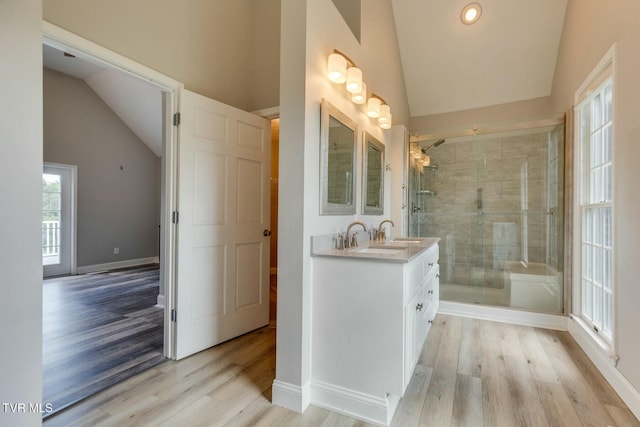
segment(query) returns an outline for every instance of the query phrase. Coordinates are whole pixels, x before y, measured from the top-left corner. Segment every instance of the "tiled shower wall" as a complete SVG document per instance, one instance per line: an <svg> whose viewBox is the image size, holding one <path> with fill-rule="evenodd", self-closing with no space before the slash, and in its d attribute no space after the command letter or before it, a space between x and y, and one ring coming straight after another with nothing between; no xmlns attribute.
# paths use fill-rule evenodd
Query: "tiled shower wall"
<svg viewBox="0 0 640 427"><path fill-rule="evenodd" d="M412 158L410 178L409 235L440 237L440 283L501 288L505 286L504 271L507 260L547 264L562 272L563 248L563 188L564 142L562 128L558 127L550 131L535 131L522 135L484 137L457 142L449 141L428 151L432 166L421 168Z"/></svg>

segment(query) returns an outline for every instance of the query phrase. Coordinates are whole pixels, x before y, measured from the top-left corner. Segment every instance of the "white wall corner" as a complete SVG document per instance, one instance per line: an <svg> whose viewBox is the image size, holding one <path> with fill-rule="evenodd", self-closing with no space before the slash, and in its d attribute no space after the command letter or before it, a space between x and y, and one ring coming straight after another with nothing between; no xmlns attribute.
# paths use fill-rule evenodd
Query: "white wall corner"
<svg viewBox="0 0 640 427"><path fill-rule="evenodd" d="M371 424L385 426L389 425L399 402L399 398L392 397L388 398L380 398L352 390L319 381L312 381L311 386L311 403L316 406L324 408L365 422Z"/></svg>
<svg viewBox="0 0 640 427"><path fill-rule="evenodd" d="M293 384L281 381L275 379L272 385L272 404L300 413L303 413L309 405L311 401L311 395L309 382L302 386L298 386Z"/></svg>
<svg viewBox="0 0 640 427"><path fill-rule="evenodd" d="M586 354L600 372L618 394L624 402L629 408L636 418L640 419L640 393L622 374L615 366L611 357L596 343L576 320L570 319L568 322L568 332Z"/></svg>

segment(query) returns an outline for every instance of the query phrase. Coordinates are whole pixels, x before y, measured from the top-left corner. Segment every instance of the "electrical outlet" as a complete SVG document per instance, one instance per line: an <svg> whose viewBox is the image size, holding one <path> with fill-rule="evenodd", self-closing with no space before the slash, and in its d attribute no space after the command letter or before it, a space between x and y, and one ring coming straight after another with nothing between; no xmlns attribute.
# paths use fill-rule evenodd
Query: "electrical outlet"
<svg viewBox="0 0 640 427"><path fill-rule="evenodd" d="M117 247L115 247L113 251L114 254L119 254L119 248Z"/></svg>

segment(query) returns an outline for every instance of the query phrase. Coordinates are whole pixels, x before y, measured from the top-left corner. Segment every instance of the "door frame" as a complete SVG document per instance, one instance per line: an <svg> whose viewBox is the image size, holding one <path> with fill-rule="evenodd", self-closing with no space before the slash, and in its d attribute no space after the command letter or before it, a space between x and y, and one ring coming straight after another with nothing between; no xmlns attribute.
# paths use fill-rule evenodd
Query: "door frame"
<svg viewBox="0 0 640 427"><path fill-rule="evenodd" d="M171 321L171 309L175 307L176 269L176 228L172 221L172 213L176 210L177 192L177 127L173 125L173 117L178 111L180 91L184 89L184 84L132 60L48 22L42 20L43 44L65 51L78 57L124 73L154 85L163 92L164 104L165 126L164 130L165 138L163 150L161 178L161 225L160 280L163 285L165 297L164 312L164 356L175 360L175 323Z"/></svg>
<svg viewBox="0 0 640 427"><path fill-rule="evenodd" d="M68 170L71 180L69 188L70 206L69 218L70 226L69 247L70 265L70 274L74 276L77 272L77 165L72 165L48 162L43 162L43 174L45 168L49 167Z"/></svg>

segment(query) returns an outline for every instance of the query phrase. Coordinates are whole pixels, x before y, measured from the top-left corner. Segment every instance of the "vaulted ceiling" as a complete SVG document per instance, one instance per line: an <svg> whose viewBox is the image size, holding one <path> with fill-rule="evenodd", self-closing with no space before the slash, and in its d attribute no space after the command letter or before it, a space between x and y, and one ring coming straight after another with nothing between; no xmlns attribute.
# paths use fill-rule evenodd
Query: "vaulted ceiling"
<svg viewBox="0 0 640 427"><path fill-rule="evenodd" d="M559 45L563 26L567 0L392 0L394 16L411 117L470 109L547 96L551 94L552 85ZM481 18L472 25L463 24L460 18L462 9L473 1L480 3L482 10Z"/></svg>
<svg viewBox="0 0 640 427"><path fill-rule="evenodd" d="M118 70L103 67L94 62L70 55L65 55L62 51L47 45L43 45L43 66L85 81L93 90L109 107L158 157L162 157L163 136L162 93L158 88Z"/></svg>
<svg viewBox="0 0 640 427"><path fill-rule="evenodd" d="M550 96L567 1L566 0L391 0L411 117L457 111L542 97ZM121 118L156 154L160 155L161 139L161 115L160 92L121 72L104 68L76 58L65 57L62 52L44 45L44 58L45 66L85 80ZM482 6L482 15L474 25L464 25L460 18L463 7L472 1L477 1Z"/></svg>

